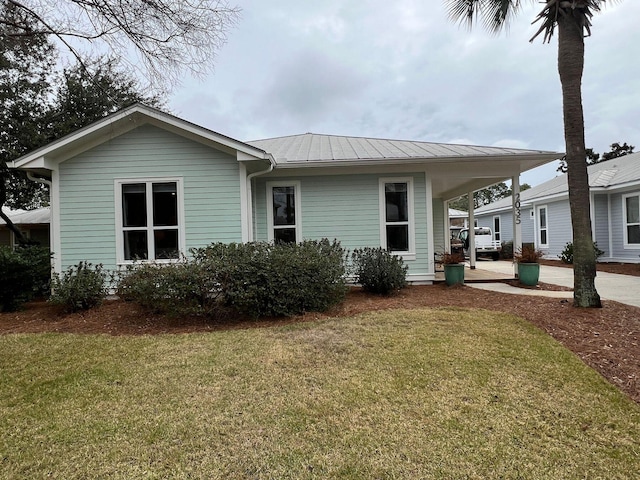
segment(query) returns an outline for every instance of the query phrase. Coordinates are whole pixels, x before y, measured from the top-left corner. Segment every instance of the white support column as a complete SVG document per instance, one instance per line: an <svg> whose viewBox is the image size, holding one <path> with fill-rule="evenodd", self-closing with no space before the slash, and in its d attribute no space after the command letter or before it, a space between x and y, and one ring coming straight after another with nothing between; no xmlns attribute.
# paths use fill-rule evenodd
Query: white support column
<svg viewBox="0 0 640 480"><path fill-rule="evenodd" d="M475 236L475 230L474 207L474 196L473 192L468 192L468 199L469 221L469 249L468 247L469 255L470 269L476 269L476 259Z"/></svg>
<svg viewBox="0 0 640 480"><path fill-rule="evenodd" d="M432 185L431 178L425 170L425 191L427 234L427 245L429 254L428 273L435 275L435 254L434 237L433 206Z"/></svg>
<svg viewBox="0 0 640 480"><path fill-rule="evenodd" d="M445 252L451 252L451 228L450 230L451 221L449 215L449 201L444 201L443 203L444 215L443 224L445 240L444 249Z"/></svg>
<svg viewBox="0 0 640 480"><path fill-rule="evenodd" d="M520 188L519 175L512 177L512 198L513 220L513 230L514 234L513 239L513 251L514 253L522 249L522 236L521 213ZM514 271L514 277L518 278L517 264L514 259L513 265Z"/></svg>

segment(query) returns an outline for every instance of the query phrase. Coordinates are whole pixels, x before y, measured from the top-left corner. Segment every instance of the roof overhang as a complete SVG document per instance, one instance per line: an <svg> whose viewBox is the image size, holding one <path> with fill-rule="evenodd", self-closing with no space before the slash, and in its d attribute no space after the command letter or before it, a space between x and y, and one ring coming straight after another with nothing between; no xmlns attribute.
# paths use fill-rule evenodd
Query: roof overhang
<svg viewBox="0 0 640 480"><path fill-rule="evenodd" d="M349 170L366 169L371 172L375 169L386 170L395 168L403 170L426 171L432 183L433 197L449 200L470 192L507 180L524 172L558 159L562 154L555 152L543 152L482 156L447 156L432 158L396 158L312 161L284 162L279 159L274 175L281 173L305 173L330 171L337 173L341 170Z"/></svg>
<svg viewBox="0 0 640 480"><path fill-rule="evenodd" d="M51 171L57 169L58 164L75 156L143 125L152 125L235 156L239 162L251 162L258 161L271 163L275 163L271 155L263 150L199 126L151 107L140 104L135 104L91 124L13 161L10 167L36 172L42 175L46 175Z"/></svg>

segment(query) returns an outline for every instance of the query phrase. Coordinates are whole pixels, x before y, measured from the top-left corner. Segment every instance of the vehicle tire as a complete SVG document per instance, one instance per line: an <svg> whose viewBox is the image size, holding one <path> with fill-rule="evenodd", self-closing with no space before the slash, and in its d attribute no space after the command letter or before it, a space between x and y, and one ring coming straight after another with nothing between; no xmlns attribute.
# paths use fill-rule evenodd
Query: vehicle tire
<svg viewBox="0 0 640 480"><path fill-rule="evenodd" d="M499 260L500 256L500 254L498 253L493 253L491 256L492 260L495 261Z"/></svg>

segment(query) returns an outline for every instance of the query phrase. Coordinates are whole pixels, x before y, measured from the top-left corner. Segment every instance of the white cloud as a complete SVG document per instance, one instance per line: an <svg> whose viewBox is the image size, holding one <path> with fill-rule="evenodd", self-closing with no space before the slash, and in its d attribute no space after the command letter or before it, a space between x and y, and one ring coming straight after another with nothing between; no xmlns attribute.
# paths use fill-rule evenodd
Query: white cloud
<svg viewBox="0 0 640 480"><path fill-rule="evenodd" d="M564 150L560 83L556 65L557 39L543 45L541 39L528 43L537 27L530 25L540 5L523 8L509 32L491 36L478 25L470 31L449 21L442 2L365 0L358 2L327 0L320 2L240 0L244 17L217 58L215 73L201 83L188 80L169 103L177 115L242 140L312 131L316 132L446 142L456 138L464 143L517 146L549 150ZM635 60L635 50L640 41L640 31L633 22L640 16L640 2L625 2L608 7L593 18L593 36L586 39L586 61L583 85L587 145L601 152L616 140L640 145L640 96L636 95L640 66ZM544 174L553 176L554 168Z"/></svg>

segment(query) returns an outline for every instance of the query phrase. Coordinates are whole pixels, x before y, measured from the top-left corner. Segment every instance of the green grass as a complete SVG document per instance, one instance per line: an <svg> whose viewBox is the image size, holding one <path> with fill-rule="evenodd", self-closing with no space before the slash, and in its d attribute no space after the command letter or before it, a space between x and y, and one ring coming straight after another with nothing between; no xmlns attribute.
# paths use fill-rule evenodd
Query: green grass
<svg viewBox="0 0 640 480"><path fill-rule="evenodd" d="M633 478L640 469L640 409L551 338L515 317L495 313L453 309L388 312L266 329L239 330L202 334L143 337L86 336L63 334L0 336L0 478L358 478L595 478Z"/></svg>

